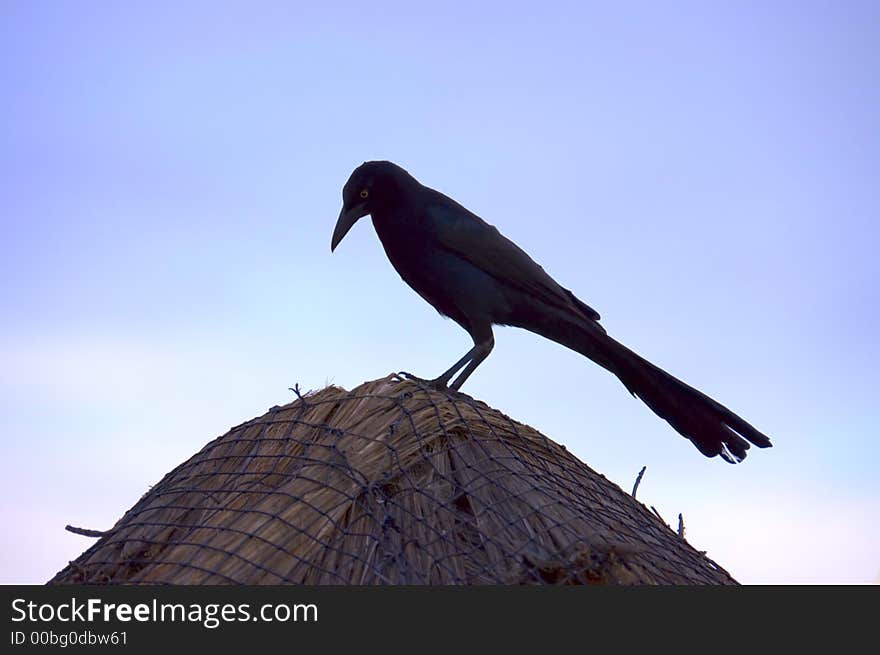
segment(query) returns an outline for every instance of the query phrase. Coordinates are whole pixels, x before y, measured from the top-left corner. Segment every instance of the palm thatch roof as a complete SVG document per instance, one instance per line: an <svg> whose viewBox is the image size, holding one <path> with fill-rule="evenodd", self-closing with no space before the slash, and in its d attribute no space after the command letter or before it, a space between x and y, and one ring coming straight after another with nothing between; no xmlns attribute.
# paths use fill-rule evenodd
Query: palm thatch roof
<svg viewBox="0 0 880 655"><path fill-rule="evenodd" d="M57 574L49 583L204 584L580 584L736 584L729 574L695 549L635 499L542 434L463 394L439 392L396 374L347 391L331 385L231 429L164 477L87 551Z"/></svg>

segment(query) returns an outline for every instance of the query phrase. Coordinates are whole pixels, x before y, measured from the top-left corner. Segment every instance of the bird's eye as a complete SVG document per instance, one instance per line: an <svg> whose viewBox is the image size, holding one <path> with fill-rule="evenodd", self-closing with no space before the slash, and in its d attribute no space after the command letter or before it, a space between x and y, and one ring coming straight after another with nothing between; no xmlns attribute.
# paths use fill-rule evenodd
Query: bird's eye
<svg viewBox="0 0 880 655"><path fill-rule="evenodd" d="M366 199L369 195L369 191L366 189L364 189L360 191L360 197Z"/></svg>

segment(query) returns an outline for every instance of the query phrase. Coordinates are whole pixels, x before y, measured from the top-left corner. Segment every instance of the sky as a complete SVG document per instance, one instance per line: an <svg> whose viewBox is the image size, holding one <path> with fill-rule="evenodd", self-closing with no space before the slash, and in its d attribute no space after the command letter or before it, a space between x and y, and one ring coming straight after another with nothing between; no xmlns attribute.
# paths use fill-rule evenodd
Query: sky
<svg viewBox="0 0 880 655"><path fill-rule="evenodd" d="M551 342L514 328L497 328L495 349L462 389L552 438L626 490L646 465L638 497L674 525L683 513L688 540L745 583L867 583L880 581L880 493L878 432L880 125L880 4L873 2L488 2L484 3L98 2L0 0L0 216L3 238L0 283L0 430L5 471L0 481L0 506L7 536L0 545L0 582L44 583L93 541L64 531L65 524L108 530L151 484L230 427L294 399L288 387L354 386L398 370L436 377L472 345L467 333L435 312L400 280L386 258L368 218L359 222L332 256L328 246L348 174L365 159L390 159L500 228L565 286L601 313L610 335L728 406L774 439L737 466L704 457L597 365Z"/></svg>

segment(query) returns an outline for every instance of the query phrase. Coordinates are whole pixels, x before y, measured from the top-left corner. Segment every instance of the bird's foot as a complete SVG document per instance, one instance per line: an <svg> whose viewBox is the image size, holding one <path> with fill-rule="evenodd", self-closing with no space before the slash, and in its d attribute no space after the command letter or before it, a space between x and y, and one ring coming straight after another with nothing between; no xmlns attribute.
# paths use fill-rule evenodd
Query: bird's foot
<svg viewBox="0 0 880 655"><path fill-rule="evenodd" d="M448 380L441 378L437 378L437 379L425 381L425 385L432 389L448 393L453 390L448 386Z"/></svg>
<svg viewBox="0 0 880 655"><path fill-rule="evenodd" d="M450 391L448 384L448 379L446 379L442 376L432 380L424 379L407 372L400 372L400 375L405 378L413 381L417 383L421 386L429 388L438 391Z"/></svg>

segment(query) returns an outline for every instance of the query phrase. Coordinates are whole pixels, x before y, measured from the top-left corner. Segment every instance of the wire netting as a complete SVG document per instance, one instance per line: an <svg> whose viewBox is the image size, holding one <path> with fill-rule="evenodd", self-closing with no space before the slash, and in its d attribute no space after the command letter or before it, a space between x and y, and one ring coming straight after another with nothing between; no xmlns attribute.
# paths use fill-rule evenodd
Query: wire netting
<svg viewBox="0 0 880 655"><path fill-rule="evenodd" d="M696 550L639 502L542 434L463 394L437 391L412 378L394 375L362 385L349 392L334 386L298 397L295 401L231 429L169 473L88 550L56 575L49 583L170 584L733 584L730 574Z"/></svg>

